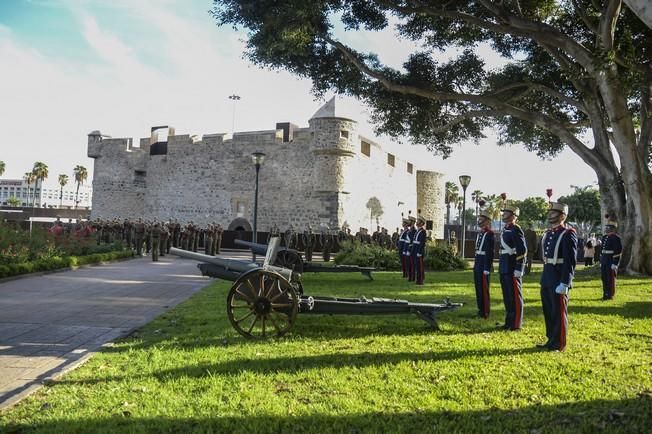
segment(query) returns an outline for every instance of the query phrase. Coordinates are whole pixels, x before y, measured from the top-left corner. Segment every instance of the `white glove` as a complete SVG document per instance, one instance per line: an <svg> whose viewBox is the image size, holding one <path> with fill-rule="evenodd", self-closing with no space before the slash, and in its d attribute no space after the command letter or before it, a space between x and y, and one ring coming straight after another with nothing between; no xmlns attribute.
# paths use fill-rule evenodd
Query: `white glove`
<svg viewBox="0 0 652 434"><path fill-rule="evenodd" d="M523 277L522 276L522 272L517 270L518 271L514 271L514 277L519 278Z"/></svg>
<svg viewBox="0 0 652 434"><path fill-rule="evenodd" d="M561 283L555 288L555 292L558 294L568 294L568 289L569 289L568 285L564 284L565 283Z"/></svg>
<svg viewBox="0 0 652 434"><path fill-rule="evenodd" d="M619 271L618 270L618 265L614 264L611 265L611 270L613 270L615 272Z"/></svg>
<svg viewBox="0 0 652 434"><path fill-rule="evenodd" d="M483 274L487 276L491 275L490 274L490 271L483 271Z"/></svg>

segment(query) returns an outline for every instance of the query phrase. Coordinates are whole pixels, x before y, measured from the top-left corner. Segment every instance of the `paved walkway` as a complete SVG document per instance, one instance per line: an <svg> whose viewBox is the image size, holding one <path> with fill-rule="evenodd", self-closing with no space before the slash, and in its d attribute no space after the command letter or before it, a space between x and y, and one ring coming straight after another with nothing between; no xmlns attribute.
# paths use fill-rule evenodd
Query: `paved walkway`
<svg viewBox="0 0 652 434"><path fill-rule="evenodd" d="M145 324L169 308L183 301L211 281L201 276L196 266L197 262L167 255L156 263L144 258L40 276L22 278L0 284L0 408L11 406L40 387L44 381L76 367L104 344L128 333L134 329Z"/></svg>

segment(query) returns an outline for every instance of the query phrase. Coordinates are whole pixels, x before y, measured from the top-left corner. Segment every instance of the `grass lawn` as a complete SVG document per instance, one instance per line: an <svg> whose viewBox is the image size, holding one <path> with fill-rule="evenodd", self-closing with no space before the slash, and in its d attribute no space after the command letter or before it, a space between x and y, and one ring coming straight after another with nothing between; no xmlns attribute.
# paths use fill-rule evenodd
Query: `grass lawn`
<svg viewBox="0 0 652 434"><path fill-rule="evenodd" d="M466 303L462 309L440 315L441 332L434 332L415 316L299 316L295 327L284 339L253 343L240 337L229 325L224 308L229 282L217 282L184 303L98 355L78 369L44 387L41 391L0 415L0 432L227 432L257 433L268 432L401 432L412 433L437 432L650 432L652 425L652 279L620 277L615 301L603 302L599 276L578 276L569 304L569 344L565 353L539 352L533 345L543 341L544 327L536 273L525 278L525 328L519 332L494 331L496 323L502 323L504 311L496 276L492 276L492 312L489 320L477 319L471 271L427 274L424 288L408 284L396 273L375 273L376 281L368 281L359 274L305 274L306 293L317 295L395 297L424 302L439 302L445 297Z"/></svg>

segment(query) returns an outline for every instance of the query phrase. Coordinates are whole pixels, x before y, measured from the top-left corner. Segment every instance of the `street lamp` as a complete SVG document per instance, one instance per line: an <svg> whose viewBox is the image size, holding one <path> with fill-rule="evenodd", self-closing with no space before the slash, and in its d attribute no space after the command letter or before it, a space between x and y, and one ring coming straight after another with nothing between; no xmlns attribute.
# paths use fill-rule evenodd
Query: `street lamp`
<svg viewBox="0 0 652 434"><path fill-rule="evenodd" d="M461 258L464 259L465 245L465 208L466 190L469 185L471 180L471 176L467 175L462 175L458 178L463 189L462 224L462 237L461 254Z"/></svg>
<svg viewBox="0 0 652 434"><path fill-rule="evenodd" d="M252 239L253 243L257 243L257 215L258 201L259 171L266 155L262 152L255 152L251 154L252 162L254 163L256 172L255 185L254 215L253 226L253 234ZM256 254L252 249L252 258L255 263L256 260Z"/></svg>
<svg viewBox="0 0 652 434"><path fill-rule="evenodd" d="M234 135L235 131L235 116L236 102L240 100L242 98L238 95L234 94L227 97L233 101L233 105L232 122L232 135Z"/></svg>

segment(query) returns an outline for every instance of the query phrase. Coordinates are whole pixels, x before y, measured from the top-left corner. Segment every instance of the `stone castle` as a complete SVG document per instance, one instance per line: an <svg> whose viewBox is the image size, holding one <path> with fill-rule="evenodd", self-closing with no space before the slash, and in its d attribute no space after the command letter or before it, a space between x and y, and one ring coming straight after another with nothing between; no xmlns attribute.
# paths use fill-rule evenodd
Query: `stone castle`
<svg viewBox="0 0 652 434"><path fill-rule="evenodd" d="M331 228L350 227L353 234L362 226L374 231L378 224L391 232L400 225L401 214L417 213L418 208L429 222L433 238L443 238L444 180L442 173L419 170L406 148L405 155L395 155L384 150L380 144L358 134L356 121L335 115L335 100L331 99L312 116L306 129L290 123L278 123L274 130L243 132L232 134L207 134L202 137L175 134L168 126L152 128L151 136L140 140L140 146L134 146L132 138L110 138L97 131L88 134L88 156L94 159L92 218L138 218L165 220L175 218L182 222L192 221L200 225L216 222L231 230L252 230L254 209L255 169L251 156L255 152L265 152L265 159L259 171L258 231L268 231L273 224L283 231L292 225L295 230L303 230L309 223L315 230L326 225Z"/></svg>

